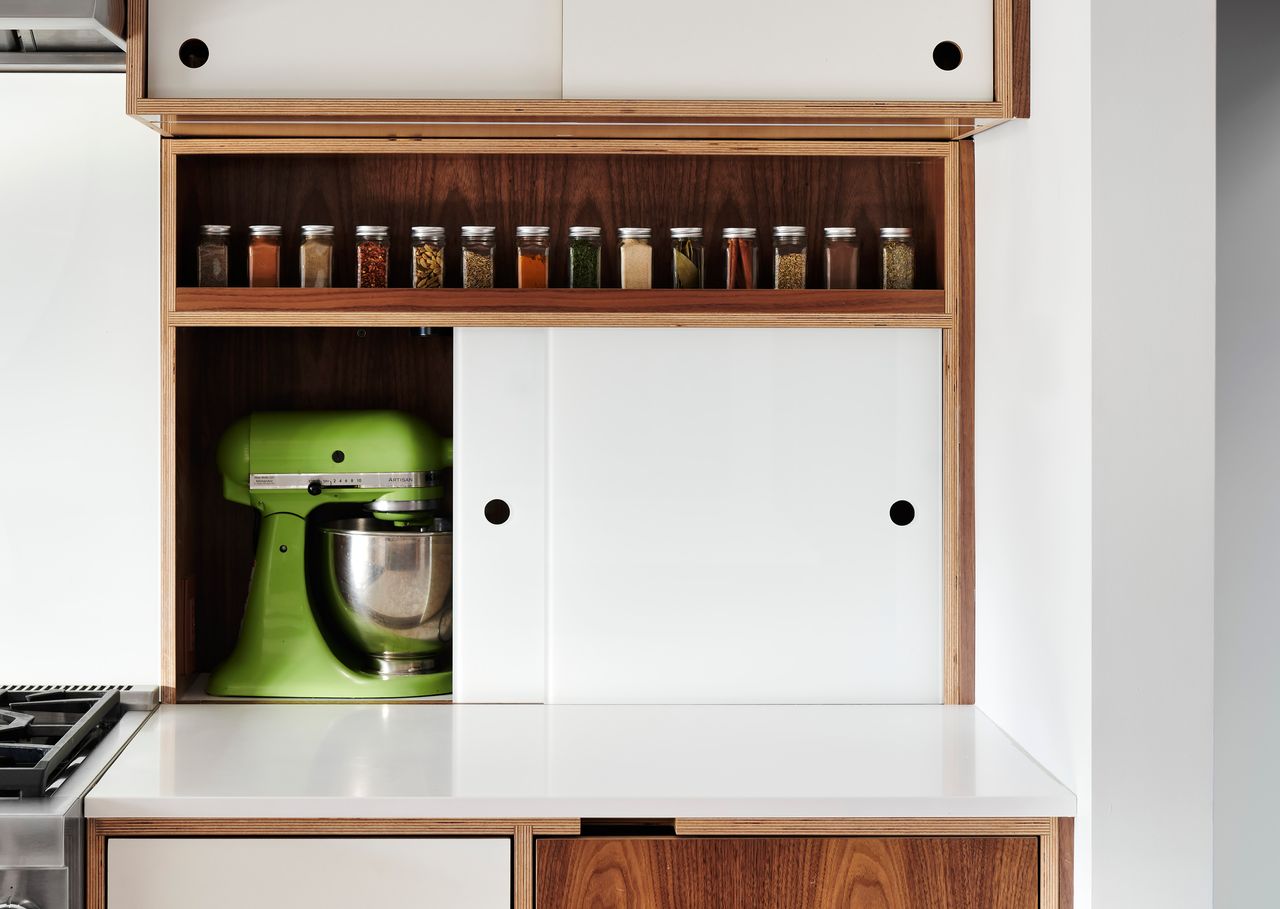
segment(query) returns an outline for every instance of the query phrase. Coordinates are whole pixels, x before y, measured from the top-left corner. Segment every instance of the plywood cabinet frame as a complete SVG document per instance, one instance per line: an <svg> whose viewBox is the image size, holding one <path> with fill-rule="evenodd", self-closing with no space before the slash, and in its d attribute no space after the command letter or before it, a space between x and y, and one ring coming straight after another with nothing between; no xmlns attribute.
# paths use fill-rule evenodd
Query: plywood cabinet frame
<svg viewBox="0 0 1280 909"><path fill-rule="evenodd" d="M128 0L126 71L126 112L170 136L278 135L283 136L552 136L753 137L904 138L961 139L1008 119L1030 116L1030 0L994 0L994 95L990 102L878 101L716 101L486 100L149 98L147 94L147 0Z"/></svg>
<svg viewBox="0 0 1280 909"><path fill-rule="evenodd" d="M161 321L162 367L162 699L174 703L195 673L190 656L194 622L190 592L176 572L177 380L178 330L193 327L476 325L531 326L642 325L652 327L708 325L780 327L801 325L837 328L916 327L943 330L943 704L974 703L974 521L973 502L974 262L973 142L707 141L637 140L324 139L166 139L162 141ZM391 155L404 154L648 155L899 156L940 160L943 170L944 213L938 274L942 284L940 312L893 312L891 304L875 312L768 311L749 314L706 307L697 310L640 312L606 306L563 312L539 311L535 304L522 311L493 312L460 304L425 318L422 309L368 308L180 309L177 283L178 167L185 155L323 155L327 154ZM619 299L604 292L601 300Z"/></svg>
<svg viewBox="0 0 1280 909"><path fill-rule="evenodd" d="M87 820L86 909L107 909L107 840L125 837L281 837L496 836L513 838L513 909L533 909L535 848L538 837L582 836L582 822L577 818L497 819L119 818L91 818ZM1072 894L1074 818L1015 818L684 818L675 820L676 837L1036 837L1039 844L1039 904L1046 909L1072 909Z"/></svg>

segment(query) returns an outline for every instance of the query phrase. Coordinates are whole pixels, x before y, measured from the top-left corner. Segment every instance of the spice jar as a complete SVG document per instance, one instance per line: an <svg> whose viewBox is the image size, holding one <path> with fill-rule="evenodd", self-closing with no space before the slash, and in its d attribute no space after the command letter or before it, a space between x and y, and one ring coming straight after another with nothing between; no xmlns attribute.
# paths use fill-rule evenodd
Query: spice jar
<svg viewBox="0 0 1280 909"><path fill-rule="evenodd" d="M574 226L569 229L569 288L599 289L601 285L601 228L588 226Z"/></svg>
<svg viewBox="0 0 1280 909"><path fill-rule="evenodd" d="M356 287L361 288L384 288L388 286L389 232L387 226L361 225L356 228L356 264L357 276Z"/></svg>
<svg viewBox="0 0 1280 909"><path fill-rule="evenodd" d="M881 287L885 289L913 289L915 284L915 248L911 228L886 228L880 230Z"/></svg>
<svg viewBox="0 0 1280 909"><path fill-rule="evenodd" d="M201 225L197 253L197 286L202 287L228 287L228 244L230 228L228 225L211 225Z"/></svg>
<svg viewBox="0 0 1280 909"><path fill-rule="evenodd" d="M618 232L621 276L620 287L624 289L650 289L652 285L652 260L651 229L643 227L619 227Z"/></svg>
<svg viewBox="0 0 1280 909"><path fill-rule="evenodd" d="M248 283L250 287L279 287L281 227L277 225L251 225L249 229L248 256Z"/></svg>
<svg viewBox="0 0 1280 909"><path fill-rule="evenodd" d="M670 229L672 250L672 275L673 287L679 289L698 289L704 287L704 252L702 227L684 227Z"/></svg>
<svg viewBox="0 0 1280 909"><path fill-rule="evenodd" d="M545 226L519 226L516 231L517 261L517 287L521 289L544 289L548 287L549 252L549 242L550 228Z"/></svg>
<svg viewBox="0 0 1280 909"><path fill-rule="evenodd" d="M774 289L804 289L806 285L807 245L806 229L802 226L775 226L773 233L774 241Z"/></svg>
<svg viewBox="0 0 1280 909"><path fill-rule="evenodd" d="M410 286L417 289L429 289L442 288L444 284L444 259L445 231L443 227L431 226L413 226L411 230L411 277Z"/></svg>
<svg viewBox="0 0 1280 909"><path fill-rule="evenodd" d="M334 230L333 225L303 225L301 229L301 243L299 249L300 287L328 288L332 286L332 265Z"/></svg>
<svg viewBox="0 0 1280 909"><path fill-rule="evenodd" d="M496 228L492 226L464 226L461 231L463 248L462 267L463 287L468 288L494 288L494 253Z"/></svg>
<svg viewBox="0 0 1280 909"><path fill-rule="evenodd" d="M859 254L859 243L855 227L828 227L824 229L825 239L825 270L826 288L831 289L855 289L857 285Z"/></svg>
<svg viewBox="0 0 1280 909"><path fill-rule="evenodd" d="M742 227L740 228L725 228L723 233L726 265L726 289L752 289L756 287L756 280L758 260L755 228Z"/></svg>

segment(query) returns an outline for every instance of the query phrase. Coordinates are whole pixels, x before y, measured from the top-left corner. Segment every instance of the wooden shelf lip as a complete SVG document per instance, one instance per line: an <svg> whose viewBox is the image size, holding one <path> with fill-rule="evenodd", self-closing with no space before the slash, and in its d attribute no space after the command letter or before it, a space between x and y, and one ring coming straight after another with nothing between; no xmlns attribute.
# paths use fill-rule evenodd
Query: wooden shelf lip
<svg viewBox="0 0 1280 909"><path fill-rule="evenodd" d="M952 317L945 312L945 293L940 290L885 291L881 290L670 290L469 290L242 288L177 288L174 311L167 314L169 324L184 326L311 325L430 325L440 327L504 326L707 325L875 325L913 327L951 327Z"/></svg>

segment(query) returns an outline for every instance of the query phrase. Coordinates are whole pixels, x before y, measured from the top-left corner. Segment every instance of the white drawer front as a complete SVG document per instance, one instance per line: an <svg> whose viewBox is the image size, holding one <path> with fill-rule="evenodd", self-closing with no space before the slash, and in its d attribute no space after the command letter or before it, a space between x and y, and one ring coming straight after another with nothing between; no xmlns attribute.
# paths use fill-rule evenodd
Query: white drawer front
<svg viewBox="0 0 1280 909"><path fill-rule="evenodd" d="M578 0L564 0L564 97L570 98L633 99L993 101L993 3L989 0L683 0L647 0L642 4ZM946 40L960 46L963 57L957 69L940 70L932 58L935 46Z"/></svg>
<svg viewBox="0 0 1280 909"><path fill-rule="evenodd" d="M152 98L557 98L561 90L561 0L486 0L482 3L450 0L244 0L158 0L149 4L148 55L148 92ZM198 68L189 68L179 59L179 47L193 37L208 46L208 61Z"/></svg>
<svg viewBox="0 0 1280 909"><path fill-rule="evenodd" d="M455 909L507 909L511 904L510 841L506 839L246 838L133 839L119 838L108 841L107 905L112 909L223 909L231 905L285 909L307 909L344 904Z"/></svg>

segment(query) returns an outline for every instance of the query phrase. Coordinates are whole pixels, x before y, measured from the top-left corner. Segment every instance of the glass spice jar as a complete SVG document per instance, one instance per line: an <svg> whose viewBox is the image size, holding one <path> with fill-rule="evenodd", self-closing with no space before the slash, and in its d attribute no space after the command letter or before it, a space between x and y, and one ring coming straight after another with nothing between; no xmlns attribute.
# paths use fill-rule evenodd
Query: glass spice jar
<svg viewBox="0 0 1280 909"><path fill-rule="evenodd" d="M389 232L387 226L361 225L356 227L356 288L384 288L388 286Z"/></svg>
<svg viewBox="0 0 1280 909"><path fill-rule="evenodd" d="M619 227L618 232L620 263L620 288L625 289L652 289L652 260L651 229L646 227Z"/></svg>
<svg viewBox="0 0 1280 909"><path fill-rule="evenodd" d="M462 260L462 283L465 288L494 288L494 260L496 227L490 226L464 226L461 230L463 251Z"/></svg>
<svg viewBox="0 0 1280 909"><path fill-rule="evenodd" d="M247 253L248 265L248 287L278 287L280 276L281 227L277 225L251 225L249 229L249 237Z"/></svg>
<svg viewBox="0 0 1280 909"><path fill-rule="evenodd" d="M703 230L699 227L677 227L670 230L672 251L672 287L679 289L699 289L704 287L704 267L705 263L703 239Z"/></svg>
<svg viewBox="0 0 1280 909"><path fill-rule="evenodd" d="M229 225L210 225L201 225L197 251L197 287L228 287L229 253L228 244L230 229Z"/></svg>
<svg viewBox="0 0 1280 909"><path fill-rule="evenodd" d="M824 229L825 239L825 284L828 289L856 289L857 285L860 248L856 228L852 227L828 227Z"/></svg>
<svg viewBox="0 0 1280 909"><path fill-rule="evenodd" d="M589 226L574 226L569 228L569 287L580 289L599 289L601 285L601 228Z"/></svg>
<svg viewBox="0 0 1280 909"><path fill-rule="evenodd" d="M915 247L911 228L884 227L880 231L880 248L881 286L885 289L912 289L915 285Z"/></svg>
<svg viewBox="0 0 1280 909"><path fill-rule="evenodd" d="M805 226L775 226L773 231L774 245L774 289L802 289L806 288L807 260L807 239Z"/></svg>
<svg viewBox="0 0 1280 909"><path fill-rule="evenodd" d="M726 268L726 289L752 289L756 287L756 279L758 268L758 255L756 239L756 229L749 227L725 228L723 233Z"/></svg>
<svg viewBox="0 0 1280 909"><path fill-rule="evenodd" d="M300 287L327 288L332 286L332 268L334 229L332 225L303 225L301 229L301 240L299 251Z"/></svg>
<svg viewBox="0 0 1280 909"><path fill-rule="evenodd" d="M444 287L445 261L444 257L445 239L445 231L443 227L433 226L413 226L411 230L411 276L410 286L417 289L434 289Z"/></svg>
<svg viewBox="0 0 1280 909"><path fill-rule="evenodd" d="M545 226L520 226L516 228L517 266L517 288L522 289L545 289L549 286L548 277L550 260L549 253L549 244L550 228Z"/></svg>

